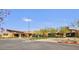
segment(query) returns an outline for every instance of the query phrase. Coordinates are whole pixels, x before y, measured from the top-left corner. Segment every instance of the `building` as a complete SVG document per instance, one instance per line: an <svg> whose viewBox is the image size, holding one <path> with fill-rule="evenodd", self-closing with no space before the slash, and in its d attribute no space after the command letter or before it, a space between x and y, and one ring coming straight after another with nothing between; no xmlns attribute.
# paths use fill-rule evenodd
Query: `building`
<svg viewBox="0 0 79 59"><path fill-rule="evenodd" d="M59 32L51 33L46 34L48 36L45 36L45 34L42 34L43 35L32 32L29 33L24 31L20 31L8 29L4 30L6 29L1 29L3 30L1 34L0 32L0 38L23 38L32 37L79 37L79 30L73 29L68 28L70 32L65 33L67 35L64 36L64 33Z"/></svg>
<svg viewBox="0 0 79 59"><path fill-rule="evenodd" d="M54 33L48 33L48 36L51 37L79 37L79 30L75 29L71 29L68 27L66 28L70 31L65 33L59 31ZM64 36L64 34L65 34L65 35Z"/></svg>
<svg viewBox="0 0 79 59"><path fill-rule="evenodd" d="M33 33L29 33L21 31L13 30L7 29L3 31L0 35L1 38L17 38L24 37L22 38L26 37L30 37L32 34Z"/></svg>
<svg viewBox="0 0 79 59"><path fill-rule="evenodd" d="M69 37L79 37L79 30L73 29L68 29L71 31L68 33L66 33L66 36Z"/></svg>

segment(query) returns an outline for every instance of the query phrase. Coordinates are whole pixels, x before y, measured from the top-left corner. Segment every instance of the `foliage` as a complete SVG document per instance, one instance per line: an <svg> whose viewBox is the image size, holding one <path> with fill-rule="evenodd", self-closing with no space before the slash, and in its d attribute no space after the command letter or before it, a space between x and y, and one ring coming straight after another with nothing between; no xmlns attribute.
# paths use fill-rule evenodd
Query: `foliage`
<svg viewBox="0 0 79 59"><path fill-rule="evenodd" d="M70 32L69 28L67 27L61 27L60 32L62 33L66 33Z"/></svg>
<svg viewBox="0 0 79 59"><path fill-rule="evenodd" d="M51 33L56 33L58 31L54 28L50 28L49 31Z"/></svg>

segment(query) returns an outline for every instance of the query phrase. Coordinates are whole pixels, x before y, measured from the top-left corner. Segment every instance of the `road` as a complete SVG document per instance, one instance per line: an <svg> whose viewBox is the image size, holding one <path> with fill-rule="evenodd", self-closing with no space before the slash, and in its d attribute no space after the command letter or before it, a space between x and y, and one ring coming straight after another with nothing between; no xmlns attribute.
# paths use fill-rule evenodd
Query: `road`
<svg viewBox="0 0 79 59"><path fill-rule="evenodd" d="M43 41L38 41L24 40L0 40L0 50L79 50L79 45L74 45L66 44L56 43Z"/></svg>

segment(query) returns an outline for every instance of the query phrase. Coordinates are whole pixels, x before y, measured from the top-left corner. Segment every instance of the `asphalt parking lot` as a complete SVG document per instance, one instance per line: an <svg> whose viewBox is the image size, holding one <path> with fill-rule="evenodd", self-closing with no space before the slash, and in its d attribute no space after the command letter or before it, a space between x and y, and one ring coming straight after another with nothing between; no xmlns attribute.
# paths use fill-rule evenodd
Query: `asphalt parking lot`
<svg viewBox="0 0 79 59"><path fill-rule="evenodd" d="M18 40L20 39L16 40L18 39L13 40L12 38L12 40L8 39L6 40L0 40L0 50L79 50L79 45L72 45L66 44L56 43L43 41L39 41L27 40Z"/></svg>

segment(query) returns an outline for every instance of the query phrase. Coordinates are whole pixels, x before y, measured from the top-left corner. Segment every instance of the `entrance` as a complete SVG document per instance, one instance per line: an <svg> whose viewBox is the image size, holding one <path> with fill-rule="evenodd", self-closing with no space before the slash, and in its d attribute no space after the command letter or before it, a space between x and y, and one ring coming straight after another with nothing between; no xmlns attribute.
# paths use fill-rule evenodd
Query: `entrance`
<svg viewBox="0 0 79 59"><path fill-rule="evenodd" d="M19 34L14 34L14 37L19 37Z"/></svg>
<svg viewBox="0 0 79 59"><path fill-rule="evenodd" d="M66 33L66 37L75 37L75 33Z"/></svg>
<svg viewBox="0 0 79 59"><path fill-rule="evenodd" d="M26 35L25 34L21 34L21 37L26 37Z"/></svg>

